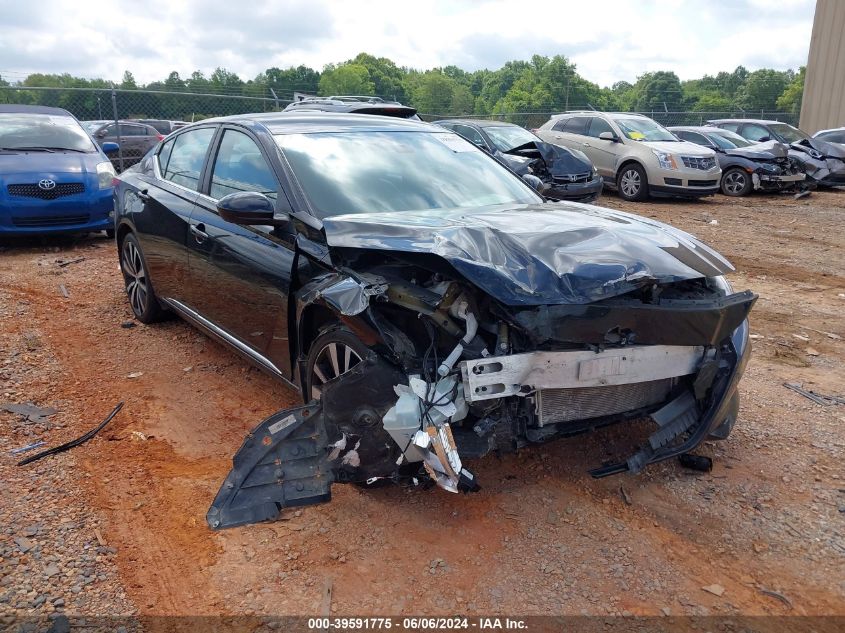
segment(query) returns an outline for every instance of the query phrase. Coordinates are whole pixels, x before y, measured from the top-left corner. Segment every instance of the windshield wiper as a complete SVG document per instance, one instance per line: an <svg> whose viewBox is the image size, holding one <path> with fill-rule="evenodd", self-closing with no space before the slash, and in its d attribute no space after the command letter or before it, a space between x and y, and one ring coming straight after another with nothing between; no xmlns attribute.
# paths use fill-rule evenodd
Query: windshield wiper
<svg viewBox="0 0 845 633"><path fill-rule="evenodd" d="M3 150L14 151L39 151L51 153L55 153L54 149L46 147L27 147L25 146L21 147L15 146L17 147L6 147L2 148Z"/></svg>
<svg viewBox="0 0 845 633"><path fill-rule="evenodd" d="M50 151L69 151L79 153L90 153L86 150L75 148L63 147L53 146L44 148Z"/></svg>

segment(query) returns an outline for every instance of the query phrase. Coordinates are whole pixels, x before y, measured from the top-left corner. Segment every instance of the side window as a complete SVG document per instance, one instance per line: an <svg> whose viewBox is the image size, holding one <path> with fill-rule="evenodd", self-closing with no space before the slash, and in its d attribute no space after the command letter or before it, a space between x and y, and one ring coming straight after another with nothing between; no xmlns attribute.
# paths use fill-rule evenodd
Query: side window
<svg viewBox="0 0 845 633"><path fill-rule="evenodd" d="M709 142L707 138L700 134L695 132L685 131L681 131L675 133L678 137L682 139L702 146L711 147L712 143Z"/></svg>
<svg viewBox="0 0 845 633"><path fill-rule="evenodd" d="M771 139L771 133L765 128L756 124L747 124L743 127L742 136L751 141L760 141L764 139Z"/></svg>
<svg viewBox="0 0 845 633"><path fill-rule="evenodd" d="M587 135L593 137L598 138L602 132L608 132L615 136L617 136L608 122L598 117L591 117L587 131Z"/></svg>
<svg viewBox="0 0 845 633"><path fill-rule="evenodd" d="M718 127L734 132L738 132L740 125L741 124L735 123L721 123L723 124L718 124Z"/></svg>
<svg viewBox="0 0 845 633"><path fill-rule="evenodd" d="M563 131L573 134L586 135L586 129L590 117L576 116L567 120Z"/></svg>
<svg viewBox="0 0 845 633"><path fill-rule="evenodd" d="M160 171L162 175L166 172L173 147L175 139L166 142L162 145L157 157Z"/></svg>
<svg viewBox="0 0 845 633"><path fill-rule="evenodd" d="M248 135L227 128L224 133L213 168L210 193L211 198L219 199L231 193L249 191L257 191L275 200L277 196L278 185L276 177L267 163L255 142Z"/></svg>
<svg viewBox="0 0 845 633"><path fill-rule="evenodd" d="M116 127L113 123L103 128L101 128L100 132L104 132L106 137L107 136L116 136Z"/></svg>
<svg viewBox="0 0 845 633"><path fill-rule="evenodd" d="M208 148L214 133L214 128L201 128L183 133L174 139L173 147L169 151L169 157L165 168L162 173L164 178L184 187L194 190L198 190L199 178Z"/></svg>
<svg viewBox="0 0 845 633"><path fill-rule="evenodd" d="M452 129L457 133L469 141L477 146L486 147L484 140L478 131L470 126L457 124Z"/></svg>
<svg viewBox="0 0 845 633"><path fill-rule="evenodd" d="M565 126L568 120L569 119L558 119L554 124L551 129L555 131L560 131L560 132L564 131Z"/></svg>

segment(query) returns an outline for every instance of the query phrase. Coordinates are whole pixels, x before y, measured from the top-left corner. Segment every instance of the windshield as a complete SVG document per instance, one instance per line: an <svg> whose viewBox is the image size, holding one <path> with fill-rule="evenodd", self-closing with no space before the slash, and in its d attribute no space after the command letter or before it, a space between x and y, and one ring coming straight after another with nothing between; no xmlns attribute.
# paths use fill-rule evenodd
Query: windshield
<svg viewBox="0 0 845 633"><path fill-rule="evenodd" d="M80 121L81 125L90 133L88 134L93 134L99 129L110 122L108 121Z"/></svg>
<svg viewBox="0 0 845 633"><path fill-rule="evenodd" d="M535 142L539 139L523 128L515 126L498 126L494 127L485 127L484 130L490 138L496 148L503 152L506 152L529 143Z"/></svg>
<svg viewBox="0 0 845 633"><path fill-rule="evenodd" d="M69 116L23 113L0 113L0 148L6 149L31 148L47 148L53 150L60 150L64 149L74 151L95 152L96 148L76 120Z"/></svg>
<svg viewBox="0 0 845 633"><path fill-rule="evenodd" d="M784 123L776 123L768 125L774 133L783 138L786 143L791 143L810 138L810 137L800 130Z"/></svg>
<svg viewBox="0 0 845 633"><path fill-rule="evenodd" d="M627 138L637 141L678 141L678 139L667 129L652 120L645 118L633 118L629 119L615 119L616 123Z"/></svg>
<svg viewBox="0 0 845 633"><path fill-rule="evenodd" d="M708 135L711 141L723 149L733 149L750 146L754 144L741 136L728 130L722 130L718 131L708 131Z"/></svg>
<svg viewBox="0 0 845 633"><path fill-rule="evenodd" d="M298 180L320 217L342 214L393 211L415 211L452 208L470 208L490 205L534 203L543 201L531 189L495 160L457 135L447 132L334 132L276 135L275 140L288 160Z"/></svg>

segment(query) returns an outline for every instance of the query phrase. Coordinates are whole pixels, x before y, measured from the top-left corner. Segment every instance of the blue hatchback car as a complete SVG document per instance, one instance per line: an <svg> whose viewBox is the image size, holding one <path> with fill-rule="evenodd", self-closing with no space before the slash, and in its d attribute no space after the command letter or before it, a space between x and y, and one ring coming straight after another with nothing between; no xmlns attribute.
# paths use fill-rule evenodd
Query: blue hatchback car
<svg viewBox="0 0 845 633"><path fill-rule="evenodd" d="M105 144L103 149L99 148L73 115L64 109L39 106L0 104L0 235L17 235L65 232L91 232L105 230L111 237L114 231L111 219L114 169L104 151L117 151L117 143Z"/></svg>

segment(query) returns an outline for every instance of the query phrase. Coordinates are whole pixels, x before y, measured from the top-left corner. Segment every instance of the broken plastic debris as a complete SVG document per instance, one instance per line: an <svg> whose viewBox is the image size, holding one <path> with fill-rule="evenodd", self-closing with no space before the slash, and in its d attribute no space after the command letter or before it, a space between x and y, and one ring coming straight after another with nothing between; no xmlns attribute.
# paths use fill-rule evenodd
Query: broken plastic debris
<svg viewBox="0 0 845 633"><path fill-rule="evenodd" d="M10 450L9 452L14 455L20 454L40 447L46 445L46 441L40 440L31 444Z"/></svg>
<svg viewBox="0 0 845 633"><path fill-rule="evenodd" d="M142 376L143 376L144 372L139 371L137 372L133 372L127 375L127 378L132 379L138 378Z"/></svg>
<svg viewBox="0 0 845 633"><path fill-rule="evenodd" d="M10 403L8 404L0 405L0 409L4 410L11 413L15 413L26 417L29 422L42 422L48 417L58 412L53 407L40 408L31 403L18 404Z"/></svg>

